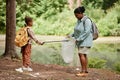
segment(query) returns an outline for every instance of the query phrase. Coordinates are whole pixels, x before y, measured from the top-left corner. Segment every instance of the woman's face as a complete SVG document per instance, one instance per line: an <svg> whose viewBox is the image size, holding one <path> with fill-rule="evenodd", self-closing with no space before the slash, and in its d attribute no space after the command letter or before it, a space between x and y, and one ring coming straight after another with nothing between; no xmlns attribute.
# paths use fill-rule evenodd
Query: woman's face
<svg viewBox="0 0 120 80"><path fill-rule="evenodd" d="M75 13L75 17L80 20L81 18L82 20L83 14L82 13Z"/></svg>

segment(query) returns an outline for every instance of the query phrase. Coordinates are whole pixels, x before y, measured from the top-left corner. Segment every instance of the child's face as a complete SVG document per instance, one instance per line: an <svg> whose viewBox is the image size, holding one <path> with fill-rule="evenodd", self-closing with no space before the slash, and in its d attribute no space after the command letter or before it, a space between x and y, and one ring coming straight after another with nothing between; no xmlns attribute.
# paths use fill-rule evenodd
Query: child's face
<svg viewBox="0 0 120 80"><path fill-rule="evenodd" d="M28 26L33 26L33 21L29 21L31 22L28 22Z"/></svg>

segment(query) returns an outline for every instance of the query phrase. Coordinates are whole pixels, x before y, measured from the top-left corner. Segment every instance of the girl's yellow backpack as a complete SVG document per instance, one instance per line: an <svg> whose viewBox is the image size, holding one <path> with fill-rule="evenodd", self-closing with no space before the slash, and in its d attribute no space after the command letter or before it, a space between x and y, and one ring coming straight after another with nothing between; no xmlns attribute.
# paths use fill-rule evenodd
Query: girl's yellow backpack
<svg viewBox="0 0 120 80"><path fill-rule="evenodd" d="M29 39L27 29L30 27L24 27L20 29L16 32L15 43L15 45L19 47L25 46L28 42Z"/></svg>

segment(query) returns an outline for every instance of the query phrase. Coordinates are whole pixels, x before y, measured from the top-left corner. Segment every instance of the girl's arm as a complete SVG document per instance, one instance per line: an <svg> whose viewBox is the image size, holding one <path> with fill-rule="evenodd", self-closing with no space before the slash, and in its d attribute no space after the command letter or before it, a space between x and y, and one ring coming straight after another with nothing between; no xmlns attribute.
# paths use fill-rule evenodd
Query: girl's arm
<svg viewBox="0 0 120 80"><path fill-rule="evenodd" d="M41 44L42 46L43 42L41 42L38 40L37 39L35 36L34 32L29 28L27 29L29 37L34 40L37 44Z"/></svg>

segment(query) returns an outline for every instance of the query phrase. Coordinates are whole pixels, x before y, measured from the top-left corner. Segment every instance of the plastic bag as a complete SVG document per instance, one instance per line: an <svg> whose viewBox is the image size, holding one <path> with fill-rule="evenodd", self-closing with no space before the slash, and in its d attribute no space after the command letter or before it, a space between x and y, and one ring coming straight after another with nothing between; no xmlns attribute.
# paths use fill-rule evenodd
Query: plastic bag
<svg viewBox="0 0 120 80"><path fill-rule="evenodd" d="M75 39L73 38L69 38L71 39L67 42L62 42L62 46L61 55L63 59L65 62L66 63L71 63L72 62L74 57L74 54L75 50L74 52L75 48Z"/></svg>

